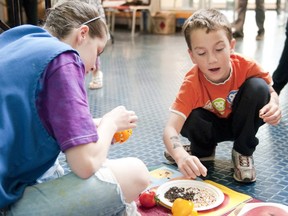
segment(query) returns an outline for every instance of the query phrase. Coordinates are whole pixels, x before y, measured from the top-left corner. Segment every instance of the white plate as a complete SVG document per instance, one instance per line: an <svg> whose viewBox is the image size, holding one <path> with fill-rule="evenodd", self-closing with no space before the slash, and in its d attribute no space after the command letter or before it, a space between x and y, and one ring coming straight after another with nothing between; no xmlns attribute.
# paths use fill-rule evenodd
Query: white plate
<svg viewBox="0 0 288 216"><path fill-rule="evenodd" d="M260 210L261 209L257 207L264 207L267 209L264 212L268 215L276 215L287 216L288 214L288 206L283 205L283 204L276 203L272 203L266 202L268 203L259 202L261 203L249 203L245 204L239 213L238 216L243 216L250 212L253 209L258 208L258 210ZM276 207L278 210L278 214L277 212L275 208L274 208L274 212L268 212L267 208L270 208L268 207ZM286 211L286 214L281 211ZM260 215L260 211L259 212L258 214ZM262 211L262 213L261 216L263 213Z"/></svg>
<svg viewBox="0 0 288 216"><path fill-rule="evenodd" d="M164 196L167 191L171 188L175 186L184 188L186 189L191 187L206 191L210 194L216 198L216 200L212 203L210 205L202 206L197 207L197 206L193 206L196 211L202 211L211 209L216 207L220 205L224 200L224 195L222 191L216 187L210 184L201 181L191 180L174 180L163 184L157 189L157 194L161 204L168 208L172 208L173 203L172 203L167 199ZM194 202L195 205L198 205L196 204L198 203Z"/></svg>

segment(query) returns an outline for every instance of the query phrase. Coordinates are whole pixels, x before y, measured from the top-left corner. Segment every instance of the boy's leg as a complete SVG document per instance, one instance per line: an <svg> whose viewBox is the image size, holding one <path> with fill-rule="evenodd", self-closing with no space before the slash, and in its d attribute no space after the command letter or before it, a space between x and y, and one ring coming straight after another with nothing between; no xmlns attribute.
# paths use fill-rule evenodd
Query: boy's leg
<svg viewBox="0 0 288 216"><path fill-rule="evenodd" d="M218 142L230 140L232 139L232 131L230 125L230 119L222 119L218 117L213 113L202 108L197 109L193 110L186 120L181 131L181 135L185 137L190 141L191 145L191 153L196 156L200 158L212 156L215 151L215 148Z"/></svg>
<svg viewBox="0 0 288 216"><path fill-rule="evenodd" d="M124 215L126 206L121 193L120 187L116 184L101 180L94 175L89 178L84 180L79 178L74 173L69 173L63 177L40 184L27 187L22 198L18 202L11 206L11 207L7 214L8 216L13 215L13 216L22 215L36 216L57 215L65 216L94 215Z"/></svg>
<svg viewBox="0 0 288 216"><path fill-rule="evenodd" d="M234 140L234 144L233 148L238 152L242 154L247 156L251 156L255 150L258 143L258 138L257 140L256 134L260 126L264 124L263 120L259 116L259 110L268 103L270 98L269 87L263 79L259 78L250 78L241 86L233 102L232 113L232 124Z"/></svg>
<svg viewBox="0 0 288 216"><path fill-rule="evenodd" d="M264 80L260 78L251 78L242 85L235 98L233 103L232 122L233 132L235 139L232 151L232 160L234 167L234 174L233 176L235 180L240 182L249 183L256 181L256 173L254 165L253 153L255 149L258 144L258 140L256 134L260 126L264 124L262 120L259 116L259 111L262 107L268 103L270 96L269 90L268 86Z"/></svg>

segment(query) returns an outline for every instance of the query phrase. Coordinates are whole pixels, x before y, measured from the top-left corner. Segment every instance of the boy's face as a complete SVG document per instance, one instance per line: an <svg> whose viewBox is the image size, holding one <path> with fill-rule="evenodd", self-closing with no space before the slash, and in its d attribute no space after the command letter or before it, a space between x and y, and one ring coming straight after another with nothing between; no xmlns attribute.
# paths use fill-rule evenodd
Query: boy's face
<svg viewBox="0 0 288 216"><path fill-rule="evenodd" d="M192 31L190 37L192 50L188 50L190 57L194 64L197 64L199 68L206 78L215 83L220 83L224 81L229 77L230 71L230 55L234 48L235 44L235 40L229 41L227 37L226 32L223 30L210 31L208 34L205 29L198 29Z"/></svg>

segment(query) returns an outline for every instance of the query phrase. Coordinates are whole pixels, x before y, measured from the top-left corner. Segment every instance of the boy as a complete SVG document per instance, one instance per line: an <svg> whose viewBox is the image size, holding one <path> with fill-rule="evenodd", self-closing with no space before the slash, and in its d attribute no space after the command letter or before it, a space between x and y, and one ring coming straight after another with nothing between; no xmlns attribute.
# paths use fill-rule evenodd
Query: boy
<svg viewBox="0 0 288 216"><path fill-rule="evenodd" d="M171 114L165 127L163 139L167 150L165 154L166 158L176 162L181 172L187 177L194 178L201 175L206 176L207 170L200 160L214 155L217 143L229 140L234 141L232 152L232 159L234 166L234 177L236 181L248 183L256 181L256 177L253 158L253 153L258 143L256 136L259 127L265 123L275 125L279 123L281 118L278 97L271 85L272 80L268 72L264 72L255 62L238 54L234 54L235 40L232 36L231 27L226 17L215 9L204 9L196 12L184 23L183 30L188 48L188 52L192 61L195 65L186 75L175 101L170 108ZM187 138L192 143L188 147L181 144L179 134Z"/></svg>

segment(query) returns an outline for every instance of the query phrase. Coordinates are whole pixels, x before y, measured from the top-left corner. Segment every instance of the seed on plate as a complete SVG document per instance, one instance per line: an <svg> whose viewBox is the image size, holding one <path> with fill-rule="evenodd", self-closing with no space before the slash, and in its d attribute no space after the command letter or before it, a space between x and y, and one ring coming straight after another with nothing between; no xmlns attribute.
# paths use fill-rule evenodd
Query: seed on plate
<svg viewBox="0 0 288 216"><path fill-rule="evenodd" d="M195 208L203 207L204 206L208 206L216 202L216 198L214 194L210 192L206 189L204 188L200 189L200 188L189 187L187 188L174 186L169 189L169 190L165 192L164 197L170 201L172 203L178 198L180 198L192 201L194 204Z"/></svg>

